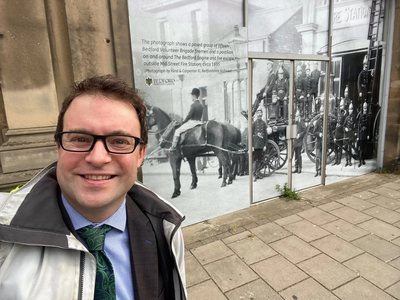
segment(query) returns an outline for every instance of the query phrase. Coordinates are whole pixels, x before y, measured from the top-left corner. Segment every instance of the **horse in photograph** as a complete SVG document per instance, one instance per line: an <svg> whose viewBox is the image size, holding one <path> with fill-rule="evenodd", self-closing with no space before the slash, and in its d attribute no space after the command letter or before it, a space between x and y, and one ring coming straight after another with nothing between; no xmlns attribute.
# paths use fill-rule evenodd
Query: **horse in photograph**
<svg viewBox="0 0 400 300"><path fill-rule="evenodd" d="M239 174L240 170L241 163L244 159L246 145L243 144L240 130L236 127L228 123L224 123L223 125L226 131L225 135L226 137L226 145L228 152L230 160L231 168L231 173L228 180L228 184L231 184L238 174ZM219 178L223 177L222 176L222 168L220 162L219 173Z"/></svg>
<svg viewBox="0 0 400 300"><path fill-rule="evenodd" d="M182 134L180 138L180 144L177 151L172 153L168 152L169 161L173 172L174 190L172 198L179 196L181 187L180 178L181 162L185 157L189 164L192 176L191 189L197 188L198 179L196 173L195 158L201 156L208 152L213 152L217 157L222 167L223 173L222 187L226 186L226 181L230 172L230 159L226 149L227 140L226 136L228 131L224 125L216 121L212 120L202 124ZM157 125L159 134L161 132L160 143L160 147L168 150L171 145L173 136L176 129L181 124L172 119L169 115L159 108L155 107L151 107L148 111L148 124L149 128Z"/></svg>
<svg viewBox="0 0 400 300"><path fill-rule="evenodd" d="M156 139L159 141L163 132L171 122L172 120L170 116L164 111L157 107L151 106L146 104L147 110L148 129L150 130L155 126L157 126L157 131L155 134Z"/></svg>

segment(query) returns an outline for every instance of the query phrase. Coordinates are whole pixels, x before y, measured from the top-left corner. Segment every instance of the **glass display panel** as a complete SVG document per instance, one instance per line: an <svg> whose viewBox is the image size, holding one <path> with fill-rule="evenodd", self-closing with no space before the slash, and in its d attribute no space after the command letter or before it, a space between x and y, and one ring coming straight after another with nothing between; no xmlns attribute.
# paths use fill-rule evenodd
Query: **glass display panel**
<svg viewBox="0 0 400 300"><path fill-rule="evenodd" d="M327 55L326 48L328 43L329 15L329 6L324 2L313 0L283 0L279 1L271 0L249 0L248 5L249 9L248 20L249 50L251 52L306 54L312 54Z"/></svg>
<svg viewBox="0 0 400 300"><path fill-rule="evenodd" d="M248 160L244 141L246 122L240 112L247 107L247 30L237 24L243 24L242 6L237 3L209 1L207 6L204 1L129 1L131 34L135 80L135 87L146 102L148 110L147 114L149 126L149 141L142 170L144 184L169 201L186 216L183 226L195 223L247 207L250 205L249 180L239 162Z"/></svg>
<svg viewBox="0 0 400 300"><path fill-rule="evenodd" d="M253 66L252 75L252 88L253 94L252 111L248 113L244 112L244 117L252 117L252 127L249 134L252 138L253 202L264 200L279 195L275 185L279 184L282 188L287 180L288 142L286 138L286 129L288 124L289 112L289 106L292 105L289 96L289 90L291 82L291 77L289 71L290 62L282 60L266 60L256 59L251 61Z"/></svg>

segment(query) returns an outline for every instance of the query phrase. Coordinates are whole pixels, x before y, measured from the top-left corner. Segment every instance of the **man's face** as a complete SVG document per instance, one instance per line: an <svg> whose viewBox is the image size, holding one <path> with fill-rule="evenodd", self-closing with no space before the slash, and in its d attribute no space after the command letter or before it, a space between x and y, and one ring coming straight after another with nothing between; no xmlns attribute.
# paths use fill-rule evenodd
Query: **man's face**
<svg viewBox="0 0 400 300"><path fill-rule="evenodd" d="M283 75L285 74L282 73L278 73L278 75L279 79L283 79Z"/></svg>
<svg viewBox="0 0 400 300"><path fill-rule="evenodd" d="M57 179L64 197L78 212L92 222L99 222L103 221L113 214L121 205L128 191L133 185L137 177L137 171L143 160L145 152L145 147L138 146L132 154L114 154L108 153L102 140L97 140L92 151L79 153L64 151L58 143L58 153L59 159L57 169ZM123 134L140 137L140 125L136 111L130 104L117 100L112 100L103 96L82 95L74 99L65 113L63 131L77 131L100 135Z"/></svg>
<svg viewBox="0 0 400 300"><path fill-rule="evenodd" d="M351 108L349 108L349 114L351 115L353 113L353 109Z"/></svg>
<svg viewBox="0 0 400 300"><path fill-rule="evenodd" d="M310 69L307 69L306 71L306 75L309 76L310 76Z"/></svg>
<svg viewBox="0 0 400 300"><path fill-rule="evenodd" d="M263 114L261 110L258 110L257 113L257 119L261 119L262 118L262 114Z"/></svg>

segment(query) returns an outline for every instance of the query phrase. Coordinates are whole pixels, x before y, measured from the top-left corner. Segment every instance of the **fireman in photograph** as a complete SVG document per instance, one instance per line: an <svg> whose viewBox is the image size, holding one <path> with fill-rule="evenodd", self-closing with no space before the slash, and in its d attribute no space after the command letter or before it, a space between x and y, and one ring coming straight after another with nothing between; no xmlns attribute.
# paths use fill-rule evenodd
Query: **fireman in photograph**
<svg viewBox="0 0 400 300"><path fill-rule="evenodd" d="M199 88L193 88L191 94L193 103L191 104L189 112L185 119L183 121L181 126L175 130L173 139L172 144L169 150L171 152L175 152L180 139L180 135L185 132L195 127L196 125L201 124L201 120L203 113L203 107L199 100L200 92Z"/></svg>
<svg viewBox="0 0 400 300"><path fill-rule="evenodd" d="M318 113L315 108L315 102L318 95L319 78L321 77L321 72L322 71L318 70L318 62L315 62L314 64L314 68L311 73L311 91L312 103L311 110L313 114L314 114Z"/></svg>
<svg viewBox="0 0 400 300"><path fill-rule="evenodd" d="M285 67L284 65L284 61L283 60L279 60L278 62L279 66L277 71L276 72L276 78L278 78L279 73L282 72L283 72L283 78L289 80L290 76L288 71Z"/></svg>
<svg viewBox="0 0 400 300"><path fill-rule="evenodd" d="M273 71L273 62L269 60L267 60L266 67L266 74L267 74L265 87L263 87L257 95L254 104L253 103L252 115L253 117L261 102L263 99L264 101L264 105L268 107L269 105L267 104L271 104L272 100L272 93L273 89L276 79L275 74Z"/></svg>
<svg viewBox="0 0 400 300"><path fill-rule="evenodd" d="M361 101L361 103L367 100L367 96L370 80L370 75L372 76L368 70L368 55L365 55L363 63L363 69L359 74L357 83L358 89L359 98Z"/></svg>
<svg viewBox="0 0 400 300"><path fill-rule="evenodd" d="M369 120L370 116L367 111L368 111L368 104L364 101L362 113L359 118L358 135L357 142L358 140L358 147L359 163L358 167L362 166L360 165L365 165L365 154L367 143L369 139Z"/></svg>
<svg viewBox="0 0 400 300"><path fill-rule="evenodd" d="M262 120L263 112L260 106L256 112L256 120L252 123L253 141L253 180L261 179L263 178L260 173L262 165L263 155L263 151L265 150L268 143L267 128L267 124Z"/></svg>
<svg viewBox="0 0 400 300"><path fill-rule="evenodd" d="M349 92L347 84L346 87L344 91L344 99L343 97L345 104L345 109L348 110L349 108L349 104L352 102L350 98L349 97Z"/></svg>
<svg viewBox="0 0 400 300"><path fill-rule="evenodd" d="M300 110L301 112L303 108L304 94L304 81L303 74L301 66L297 66L296 75L294 85L294 90L295 98L294 96L295 111Z"/></svg>
<svg viewBox="0 0 400 300"><path fill-rule="evenodd" d="M352 152L354 145L354 139L355 131L354 133L355 127L355 119L353 105L351 101L348 108L348 114L345 120L343 125L344 131L344 140L346 156L346 162L345 167L350 166L352 166Z"/></svg>
<svg viewBox="0 0 400 300"><path fill-rule="evenodd" d="M303 80L305 81L303 82L304 88L304 92L305 98L304 96L304 101L303 118L307 120L310 117L311 113L311 107L312 101L311 94L312 88L311 81L311 72L309 67L307 65L306 70L306 72Z"/></svg>
<svg viewBox="0 0 400 300"><path fill-rule="evenodd" d="M295 115L295 123L297 126L297 133L293 143L294 152L295 164L295 169L293 173L298 173L300 174L302 170L302 156L301 156L303 145L303 139L306 133L306 126L303 120L299 111L297 111Z"/></svg>
<svg viewBox="0 0 400 300"><path fill-rule="evenodd" d="M279 121L287 121L288 119L288 100L289 84L289 80L285 77L285 73L283 68L281 67L278 71L278 75L275 83L274 90L277 94L278 100L277 111L276 115L277 114Z"/></svg>
<svg viewBox="0 0 400 300"><path fill-rule="evenodd" d="M336 165L340 165L342 156L344 141L344 123L347 116L347 112L345 108L345 103L343 98L340 102L339 109L337 114L336 127L334 139L334 144L335 160L332 165L332 166Z"/></svg>
<svg viewBox="0 0 400 300"><path fill-rule="evenodd" d="M314 177L320 176L321 174L322 151L322 141L323 133L324 113L324 107L321 103L320 110L320 115L313 125L313 135L315 139L315 159L316 173Z"/></svg>

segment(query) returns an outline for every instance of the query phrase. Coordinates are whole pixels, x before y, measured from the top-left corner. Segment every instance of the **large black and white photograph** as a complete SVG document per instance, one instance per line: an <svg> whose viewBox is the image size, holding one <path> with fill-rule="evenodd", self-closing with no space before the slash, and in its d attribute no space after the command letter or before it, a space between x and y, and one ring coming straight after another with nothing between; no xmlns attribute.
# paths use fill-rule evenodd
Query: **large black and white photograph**
<svg viewBox="0 0 400 300"><path fill-rule="evenodd" d="M246 207L252 203L280 196L279 188L291 181L293 188L300 190L321 184L329 184L375 170L379 135L381 63L383 50L381 41L383 16L371 12L370 1L338 1L334 2L332 41L329 45L329 1L322 0L274 1L261 1L249 0L248 5L248 28L243 27L243 1L208 1L206 7L199 1L184 2L130 1L131 37L136 88L147 104L150 138L143 170L144 183L184 212L187 217L187 225ZM249 57L248 53L264 53L263 58ZM312 55L314 59L301 59L302 55ZM253 73L248 87L248 71ZM328 120L324 131L325 112ZM332 61L328 65L329 52Z"/></svg>
<svg viewBox="0 0 400 300"><path fill-rule="evenodd" d="M136 33L131 37L135 70L135 86L139 93L146 100L149 135L149 142L143 166L143 180L145 184L186 214L185 226L246 207L250 205L248 170L245 165L248 160L247 145L245 141L247 134L247 121L240 113L247 108L247 32L243 26L241 1L229 4L223 1L210 2L210 7L205 8L201 1L193 1L176 5L167 3L161 4L157 1L143 1L139 7L137 1L131 2L130 19L132 31ZM216 11L220 11L218 16L212 14ZM146 29L138 32L138 27Z"/></svg>
<svg viewBox="0 0 400 300"><path fill-rule="evenodd" d="M328 73L328 62L321 60L293 60L293 75L288 72L292 60L253 59L252 91L252 114L254 123L253 128L253 201L260 201L278 194L274 187L284 185L291 173L293 187L301 190L321 183L321 176L325 176L325 182L328 184L375 170L379 135L379 123L381 104L379 99L382 52L382 46L379 42L382 38L382 27L383 17L378 11L371 14L371 1L335 1L334 5L331 53L332 59ZM328 51L329 1L255 1L249 0L249 51L278 54L315 54L327 57ZM289 123L296 125L292 142L292 171L288 171L288 138L286 128ZM326 136L326 174L321 174L323 136ZM262 146L263 150L258 150L259 130L263 131L266 126L267 141ZM325 109L328 113L327 130L323 132L323 118ZM290 100L287 90L293 85L293 96ZM292 116L288 116L288 105L293 107Z"/></svg>

